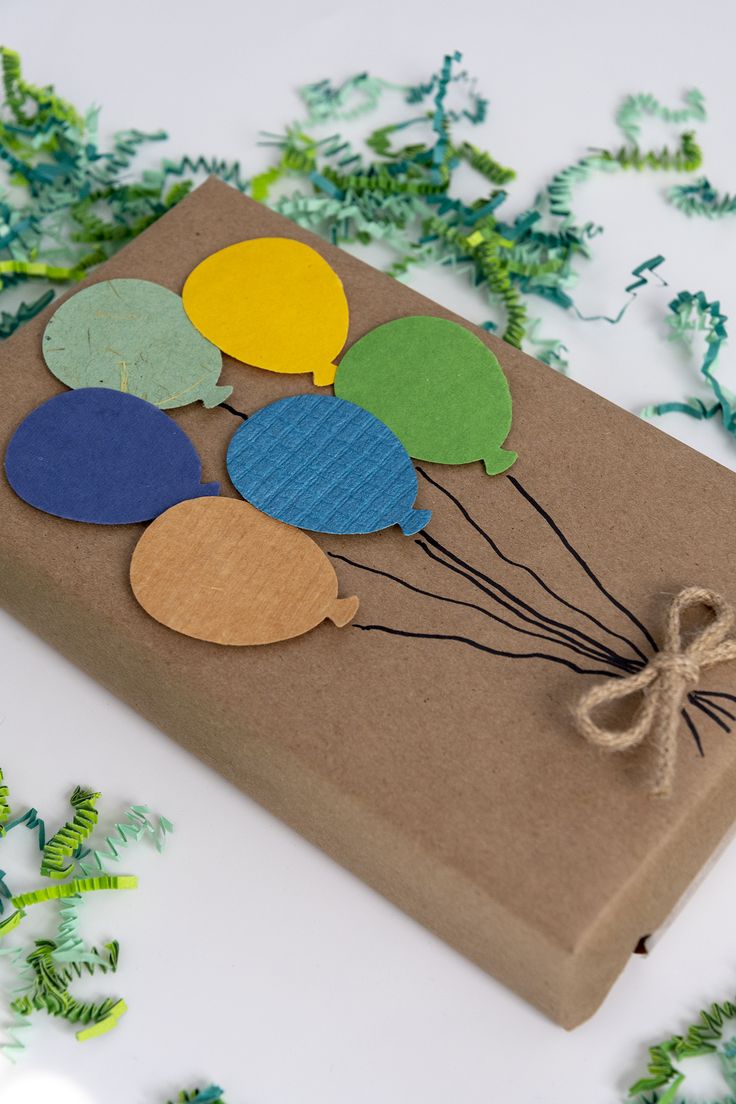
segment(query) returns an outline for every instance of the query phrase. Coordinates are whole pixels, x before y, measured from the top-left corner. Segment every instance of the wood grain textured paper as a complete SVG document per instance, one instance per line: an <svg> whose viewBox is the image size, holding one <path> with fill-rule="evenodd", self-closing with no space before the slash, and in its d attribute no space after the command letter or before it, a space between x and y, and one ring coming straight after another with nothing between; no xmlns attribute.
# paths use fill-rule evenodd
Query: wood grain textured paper
<svg viewBox="0 0 736 1104"><path fill-rule="evenodd" d="M0 485L0 598L8 609L134 707L475 962L568 1028L592 1015L642 936L658 928L730 825L736 801L736 740L722 729L719 693L736 693L736 668L727 664L709 673L690 698L681 730L675 794L666 802L647 795L648 751L609 757L582 742L570 722L571 707L592 681L634 669L653 653L668 602L684 585L703 584L736 601L732 522L736 483L732 474L492 336L470 327L496 355L510 383L515 415L506 446L520 457L506 474L488 477L481 463L447 468L420 462L418 507L434 511L426 530L408 538L395 528L366 536L316 536L337 574L341 595L360 595L360 610L344 629L326 622L304 636L261 648L228 648L179 635L147 615L135 600L129 584L129 561L144 527L83 526L38 512ZM211 252L253 236L292 236L321 252L343 282L351 314L346 349L372 328L395 318L421 314L463 320L218 182L209 181L92 276L148 278L180 293L188 273ZM27 411L62 388L44 365L40 341L49 313L30 323L0 349L3 396L0 431L3 448ZM203 458L203 480L216 481L235 498L225 467L226 446L240 420L231 410L194 405L171 413ZM277 375L225 359L220 385L233 386L231 405L245 414L284 396L314 389L310 376Z"/></svg>
<svg viewBox="0 0 736 1104"><path fill-rule="evenodd" d="M315 542L299 530L266 516L247 503L219 497L187 500L166 511L147 528L136 546L131 562L131 587L141 606L162 624L197 639L225 645L264 645L302 635L327 618L341 628L353 618L359 606L357 597L338 598L335 568Z"/></svg>

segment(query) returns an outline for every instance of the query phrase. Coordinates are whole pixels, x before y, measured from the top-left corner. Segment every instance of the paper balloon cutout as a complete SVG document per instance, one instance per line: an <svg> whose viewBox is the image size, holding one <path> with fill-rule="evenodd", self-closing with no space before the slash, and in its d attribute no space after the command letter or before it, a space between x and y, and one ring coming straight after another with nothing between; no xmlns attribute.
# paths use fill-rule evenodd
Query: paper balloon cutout
<svg viewBox="0 0 736 1104"><path fill-rule="evenodd" d="M335 382L335 394L367 409L394 430L412 458L443 464L465 464L482 459L489 475L502 473L514 463L518 455L501 447L511 427L512 404L508 384L496 357L478 337L455 322L428 316L415 316L395 320L375 328L353 345L341 359Z"/></svg>
<svg viewBox="0 0 736 1104"><path fill-rule="evenodd" d="M398 524L407 536L416 533L430 521L432 511L413 508L418 491L417 477L409 456L393 432L366 410L331 395L300 394L270 404L249 417L234 434L227 451L227 465L230 478L241 495L261 511L298 528L334 534L356 534L373 532Z"/></svg>
<svg viewBox="0 0 736 1104"><path fill-rule="evenodd" d="M47 366L56 377L71 388L106 387L136 395L163 409L175 408L200 400L210 409L229 397L233 388L216 386L222 367L221 352L200 334L187 317L180 296L160 285L141 279L115 279L94 284L74 294L56 310L46 327L42 347Z"/></svg>
<svg viewBox="0 0 736 1104"><path fill-rule="evenodd" d="M186 281L182 295L185 310L192 322L202 334L229 355L256 367L279 373L313 373L315 384L322 386L333 382L336 369L334 360L344 346L348 330L348 306L340 278L313 248L293 239L265 237L244 241L225 248L207 258L194 269Z"/></svg>
<svg viewBox="0 0 736 1104"><path fill-rule="evenodd" d="M358 597L339 599L337 578L332 565L318 545L306 535L263 514L247 503L229 498L195 499L173 507L148 526L133 552L130 575L132 589L140 605L157 621L185 635L219 644L240 645L267 644L300 636L328 618L339 628L349 623L358 609Z"/></svg>
<svg viewBox="0 0 736 1104"><path fill-rule="evenodd" d="M19 425L8 445L5 460L7 478L15 493L29 504L46 513L76 521L103 524L121 524L148 521L182 500L219 494L219 483L201 484L201 465L196 450L185 433L164 413L138 397L103 388L89 388L58 394L38 407Z"/></svg>

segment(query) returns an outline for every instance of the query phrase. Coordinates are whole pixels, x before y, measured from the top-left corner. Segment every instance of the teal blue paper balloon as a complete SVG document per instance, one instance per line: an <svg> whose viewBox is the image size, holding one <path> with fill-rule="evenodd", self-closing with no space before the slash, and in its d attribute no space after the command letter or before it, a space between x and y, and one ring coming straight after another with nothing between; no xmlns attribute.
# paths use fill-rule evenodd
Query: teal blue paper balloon
<svg viewBox="0 0 736 1104"><path fill-rule="evenodd" d="M249 417L232 437L226 457L229 476L242 497L264 513L301 529L336 534L370 533L397 524L407 536L416 533L428 523L432 511L414 508L418 488L416 474L408 454L394 433L373 415L352 403L327 395L302 394L269 404Z"/></svg>

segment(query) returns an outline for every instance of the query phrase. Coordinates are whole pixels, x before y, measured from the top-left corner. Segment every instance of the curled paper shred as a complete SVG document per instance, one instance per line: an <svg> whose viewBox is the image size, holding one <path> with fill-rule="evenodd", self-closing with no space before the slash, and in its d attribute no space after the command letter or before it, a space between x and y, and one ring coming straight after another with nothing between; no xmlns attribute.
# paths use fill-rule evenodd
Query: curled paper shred
<svg viewBox="0 0 736 1104"><path fill-rule="evenodd" d="M4 920L0 921L0 939L3 938L17 927L26 913L22 910L18 910L8 915ZM14 903L13 898L10 901Z"/></svg>
<svg viewBox="0 0 736 1104"><path fill-rule="evenodd" d="M29 830L37 832L37 839L39 850L43 851L45 844L45 822L38 816L36 808L31 808L22 815L11 820L6 819L4 825L0 819L0 839L14 828L24 824ZM12 902L13 895L5 881L5 871L0 870L0 918L3 915L7 902ZM20 922L21 914L16 912L4 921L0 921L0 938ZM4 788L7 796L7 787Z"/></svg>
<svg viewBox="0 0 736 1104"><path fill-rule="evenodd" d="M0 768L0 838L6 832L5 826L10 817L9 791L7 786L4 782L4 778L2 768Z"/></svg>
<svg viewBox="0 0 736 1104"><path fill-rule="evenodd" d="M25 1033L33 1026L29 1014L12 1009L12 1021L5 1029L7 1040L0 1048L0 1053L13 1063L21 1056L27 1045ZM14 1002L18 999L14 997Z"/></svg>
<svg viewBox="0 0 736 1104"><path fill-rule="evenodd" d="M40 874L53 879L64 879L73 872L74 863L64 861L71 858L93 831L98 819L96 804L102 794L76 787L71 796L70 803L74 811L73 819L65 824L45 845L40 870Z"/></svg>
<svg viewBox="0 0 736 1104"><path fill-rule="evenodd" d="M705 119L704 97L696 90L685 94L683 107L668 108L647 93L627 97L616 116L624 143L617 149L597 149L555 174L530 207L508 220L501 213L515 175L505 162L456 132L459 126L475 126L485 121L489 103L460 64L460 53L448 54L429 80L405 87L361 72L337 86L323 79L301 89L306 114L279 135L266 134L263 142L276 150L276 163L249 183L238 164L199 156L162 161L159 169L134 176L133 159L143 144L163 138L164 134L118 133L109 152L99 149L96 112L82 114L48 89L34 89L23 81L16 53L4 51L5 102L11 120L0 127L0 160L27 196L19 206L0 194L0 218L7 228L0 236L0 292L24 281L66 281L86 273L185 196L200 173L212 173L338 244L382 242L396 255L388 272L405 279L414 265L441 264L476 286L502 320L485 322L515 346L535 343L529 336L528 298L535 295L575 311L571 290L579 276L577 262L590 257L592 240L602 231L596 223L582 223L574 216L574 192L578 184L599 172L638 169L694 171L703 157L694 133L685 129L669 147L645 149L639 143L641 123L646 117L676 129ZM368 115L388 96L404 100L404 117L374 130L365 141L371 157L358 152L336 132L320 138L313 130ZM0 316L0 336L6 335L46 305L55 292L45 287L40 297ZM477 198L468 203L453 195L456 169L467 165L483 183ZM289 179L293 186L272 199L274 186ZM558 367L558 354L547 348L548 363ZM601 311L591 317L612 319L609 312Z"/></svg>
<svg viewBox="0 0 736 1104"><path fill-rule="evenodd" d="M5 881L5 876L6 872L0 869L0 915L1 917L4 910L4 901L8 901L12 899L13 894Z"/></svg>
<svg viewBox="0 0 736 1104"><path fill-rule="evenodd" d="M660 254L642 263L632 270L632 275L635 277L634 281L625 288L625 292L630 294L635 295L636 291L643 287L648 283L647 274L652 274L663 263L665 258ZM666 286L666 282L659 276L661 286Z"/></svg>
<svg viewBox="0 0 736 1104"><path fill-rule="evenodd" d="M615 151L598 151L602 162L614 164L623 169L633 169L638 171L646 169L693 172L702 165L703 153L697 142L694 132L686 131L681 135L678 147L672 151L667 147L657 150L642 151L637 147L624 146Z"/></svg>
<svg viewBox="0 0 736 1104"><path fill-rule="evenodd" d="M81 937L79 912L85 893L106 889L128 889L137 886L136 877L111 875L104 871L103 860L119 858L118 849L143 838L150 838L158 851L163 851L165 838L174 828L166 817L151 817L145 805L133 805L105 842L108 850L86 849L96 825L99 794L77 787L70 798L75 816L45 844L45 825L34 808L6 823L6 831L23 824L38 833L39 849L43 852L42 874L57 879L77 871L86 875L63 883L52 884L23 894L13 895L0 870L0 916L6 902L16 909L0 923L0 937L18 926L30 905L58 900L57 938L40 940L29 954L29 947L7 945L0 938L0 957L5 957L18 976L9 996L11 1021L4 1026L4 1039L0 1038L0 1053L13 1062L23 1053L32 1012L40 1009L78 1025L77 1040L84 1041L112 1030L127 1007L120 998L108 998L98 1003L78 1001L68 988L78 979L89 974L116 972L120 944L112 940L99 949L86 943ZM91 855L97 870L87 870L83 860ZM0 771L0 782L7 802L7 791Z"/></svg>
<svg viewBox="0 0 736 1104"><path fill-rule="evenodd" d="M601 315L588 316L581 314L578 309L574 308L579 319L586 321L606 321L612 324L617 324L623 317L631 305L637 297L637 292L648 285L650 276L655 276L661 286L667 286L667 281L656 271L665 259L663 255L658 255L643 262L634 268L631 274L635 279L623 289L629 297L624 303L615 316Z"/></svg>
<svg viewBox="0 0 736 1104"><path fill-rule="evenodd" d="M305 86L302 90L302 98L308 110L307 123L313 124L336 119L350 121L376 108L384 92L389 89L408 91L408 89L371 76L366 73L361 73L345 80L341 85L335 87L327 79Z"/></svg>
<svg viewBox="0 0 736 1104"><path fill-rule="evenodd" d="M736 195L720 194L710 183L706 177L702 177L692 183L675 185L668 190L667 195L669 200L675 207L688 216L701 216L709 218L719 218L736 213Z"/></svg>
<svg viewBox="0 0 736 1104"><path fill-rule="evenodd" d="M97 873L106 871L106 863L119 861L121 851L129 847L131 843L137 843L146 838L150 839L159 853L164 851L166 836L175 830L173 824L165 816L158 816L155 820L151 818L149 808L144 805L133 805L127 811L121 822L116 823L101 847L93 847L87 856L78 859L76 866L77 871L84 876L92 876Z"/></svg>
<svg viewBox="0 0 736 1104"><path fill-rule="evenodd" d="M136 889L138 882L137 877L128 875L115 875L101 874L96 876L79 879L74 879L70 882L58 885L46 886L13 897L12 902L15 907L21 910L29 906L42 902L75 896L82 893L109 890Z"/></svg>
<svg viewBox="0 0 736 1104"><path fill-rule="evenodd" d="M224 1097L224 1090L216 1085L211 1085L203 1089L195 1089L190 1091L182 1090L178 1095L174 1101L169 1101L168 1104L225 1104Z"/></svg>
<svg viewBox="0 0 736 1104"><path fill-rule="evenodd" d="M31 297L0 315L0 337L8 336L23 323L38 314L55 297L57 284L76 281L162 215L191 189L191 180L170 186L170 172L132 174L132 162L143 145L166 138L163 132L148 134L135 130L117 132L108 150L101 147L97 131L98 113L95 108L83 114L48 87L36 87L23 78L18 54L7 48L0 48L5 111L0 119L0 164L12 189L0 186L0 296L21 284L32 288Z"/></svg>
<svg viewBox="0 0 736 1104"><path fill-rule="evenodd" d="M36 808L30 808L22 815L14 818L5 824L5 832L6 834L15 828L21 825L25 825L30 831L36 831L39 850L43 851L46 837L44 820L38 816Z"/></svg>
<svg viewBox="0 0 736 1104"><path fill-rule="evenodd" d="M570 291L578 276L575 262L590 256L592 241L602 228L594 223L579 223L574 217L574 193L578 184L599 172L638 168L692 170L698 166L702 155L692 132L686 130L672 149L641 149L638 144L638 120L649 114L672 126L704 117L703 97L696 92L686 94L684 109L665 108L649 95L630 96L618 115L624 143L619 149L597 150L555 174L528 210L505 222L500 211L515 173L502 162L465 139L454 140L454 125L459 121L476 122L485 117L486 101L478 98L464 111L449 107L448 94L457 88L459 55L447 55L440 71L427 84L403 93L407 104L425 104L425 112L376 129L366 141L377 158L369 162L336 134L321 139L306 130L316 118L322 125L340 117L330 113L333 89L326 82L309 86L310 117L289 126L283 136L267 135L266 140L280 155L275 167L254 181L253 194L267 201L270 187L283 177L298 177L312 185L313 195L299 190L276 199L273 205L290 218L338 243L381 241L399 254L388 271L401 279L416 264L439 263L472 280L503 313L503 339L518 347L528 340L527 298L534 294L578 313ZM464 161L492 187L470 204L452 196L455 169ZM420 126L432 137L405 145L399 144ZM613 317L604 311L591 318L619 321L624 312ZM323 87L326 97L316 113L313 105ZM486 328L496 330L496 322L486 322Z"/></svg>
<svg viewBox="0 0 736 1104"><path fill-rule="evenodd" d="M49 289L30 304L23 302L14 312L0 311L0 340L8 337L20 326L29 321L44 309L55 297L54 289ZM4 286L0 282L0 293Z"/></svg>
<svg viewBox="0 0 736 1104"><path fill-rule="evenodd" d="M533 355L539 360L563 374L567 374L569 369L568 350L566 345L559 339L543 337L538 331L542 323L540 318L534 319L528 319L527 332L527 341L529 346L533 351Z"/></svg>
<svg viewBox="0 0 736 1104"><path fill-rule="evenodd" d="M9 997L12 1020L9 1025L3 1025L5 1040L0 1046L0 1053L13 1063L20 1057L26 1046L25 1036L32 1025L28 1012L19 1011L15 1006L32 991L35 981L35 972L32 966L27 960L22 947L8 947L0 944L0 957L5 957L15 972L16 980L10 991Z"/></svg>
<svg viewBox="0 0 736 1104"><path fill-rule="evenodd" d="M79 911L83 898L79 895L60 901L58 929L52 956L55 962L67 964L80 977L84 969L91 974L97 968L104 973L109 969L115 972L120 945L115 941L104 945L108 952L107 959L101 955L95 947L87 947L79 932Z"/></svg>
<svg viewBox="0 0 736 1104"><path fill-rule="evenodd" d="M673 109L661 104L653 95L645 93L627 96L616 114L616 121L620 129L630 143L635 144L638 140L641 127L641 122L644 117L655 117L669 123L677 125L692 121L705 121L706 115L704 95L697 89L691 89L683 95L684 108Z"/></svg>
<svg viewBox="0 0 736 1104"><path fill-rule="evenodd" d="M118 998L106 998L100 1002L88 1002L77 1000L69 990L69 985L73 978L72 970L56 967L53 956L56 946L52 940L38 940L34 950L26 958L34 973L34 983L32 991L18 997L12 1004L13 1010L26 1017L34 1010L44 1010L51 1015L62 1017L71 1023L84 1025L76 1033L76 1038L81 1042L103 1034L115 1027L127 1008L124 1001ZM113 956L109 968L114 969Z"/></svg>
<svg viewBox="0 0 736 1104"><path fill-rule="evenodd" d="M724 1047L720 1048L726 1026L736 1018L736 1004L731 1001L713 1004L701 1012L697 1021L689 1027L684 1035L677 1034L649 1048L648 1074L630 1086L629 1096L639 1099L642 1104L674 1104L675 1099L681 1099L680 1090L685 1080L685 1074L677 1067L680 1060L718 1053L730 1088L736 1089L736 1082L733 1077L734 1040L729 1040ZM729 1104L733 1097L729 1098L721 1104Z"/></svg>
<svg viewBox="0 0 736 1104"><path fill-rule="evenodd" d="M224 159L203 156L191 157L186 155L176 161L164 159L160 170L143 172L143 177L150 186L154 186L163 191L168 183L168 178L172 176L181 177L187 174L190 178L174 186L180 190L180 195L169 205L172 205L189 192L193 184L191 177L202 178L213 175L242 192L247 192L250 182L243 176L239 161L230 162ZM171 195L174 191L173 187L167 195Z"/></svg>
<svg viewBox="0 0 736 1104"><path fill-rule="evenodd" d="M17 927L26 914L27 907L43 902L76 896L83 893L107 890L120 890L137 888L137 877L126 875L122 876L102 874L94 877L78 878L66 883L41 887L25 893L13 896L10 901L16 910L0 923L0 939Z"/></svg>
<svg viewBox="0 0 736 1104"><path fill-rule="evenodd" d="M105 944L107 957L98 956L94 960L87 952L81 960L60 954L58 946L51 952L54 962L63 964L58 971L59 976L69 983L85 974L91 975L98 971L103 973L116 972L119 958L119 944L116 940Z"/></svg>
<svg viewBox="0 0 736 1104"><path fill-rule="evenodd" d="M640 415L647 418L674 412L682 413L699 420L708 420L720 414L725 431L736 437L736 396L721 384L714 373L714 367L722 346L727 339L726 316L722 313L719 301L709 301L702 291L695 293L682 290L669 305L670 313L668 321L672 329L672 338L690 344L695 333L702 332L705 336L706 350L700 369L700 373L715 397L715 402L708 404L701 398L693 397L683 401L665 402L645 407Z"/></svg>
<svg viewBox="0 0 736 1104"><path fill-rule="evenodd" d="M718 1051L718 1056L724 1078L732 1091L736 1094L736 1038L731 1038L720 1047Z"/></svg>

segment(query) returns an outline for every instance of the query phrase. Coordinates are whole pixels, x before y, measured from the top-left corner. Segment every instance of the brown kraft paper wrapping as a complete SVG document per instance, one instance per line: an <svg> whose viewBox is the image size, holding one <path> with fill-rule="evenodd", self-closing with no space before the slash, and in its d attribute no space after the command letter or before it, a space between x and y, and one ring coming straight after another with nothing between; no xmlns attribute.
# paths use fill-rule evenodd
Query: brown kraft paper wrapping
<svg viewBox="0 0 736 1104"><path fill-rule="evenodd" d="M736 485L733 474L483 331L475 330L498 357L511 385L515 414L507 446L520 455L507 475L487 477L480 463L455 468L420 463L418 506L435 511L425 534L405 538L397 528L360 538L315 535L337 572L341 595L360 595L355 624L340 629L327 622L301 638L259 648L222 647L181 636L148 617L133 599L128 577L130 557L144 526L107 527L66 522L34 510L15 496L4 479L0 488L0 599L6 608L116 694L418 920L562 1025L572 1028L595 1011L641 937L659 927L732 823L736 785L736 744L702 709L688 706L705 754L682 722L675 791L668 801L649 797L650 751L608 756L583 742L571 724L571 710L581 693L613 668L604 658L652 654L636 618L660 642L666 606L682 587L700 583L736 600L730 518ZM350 306L349 345L379 323L415 313L464 320L212 179L90 277L145 277L180 292L187 275L206 255L235 241L263 235L291 236L315 247L342 277ZM2 346L2 448L26 413L63 388L43 364L40 338L53 306ZM225 470L226 445L241 421L234 413L197 404L170 412L200 450L204 481L220 480L225 494L235 496ZM235 388L229 404L246 413L282 396L312 389L311 378L259 371L226 358L220 382ZM708 671L698 689L736 693L736 664Z"/></svg>

